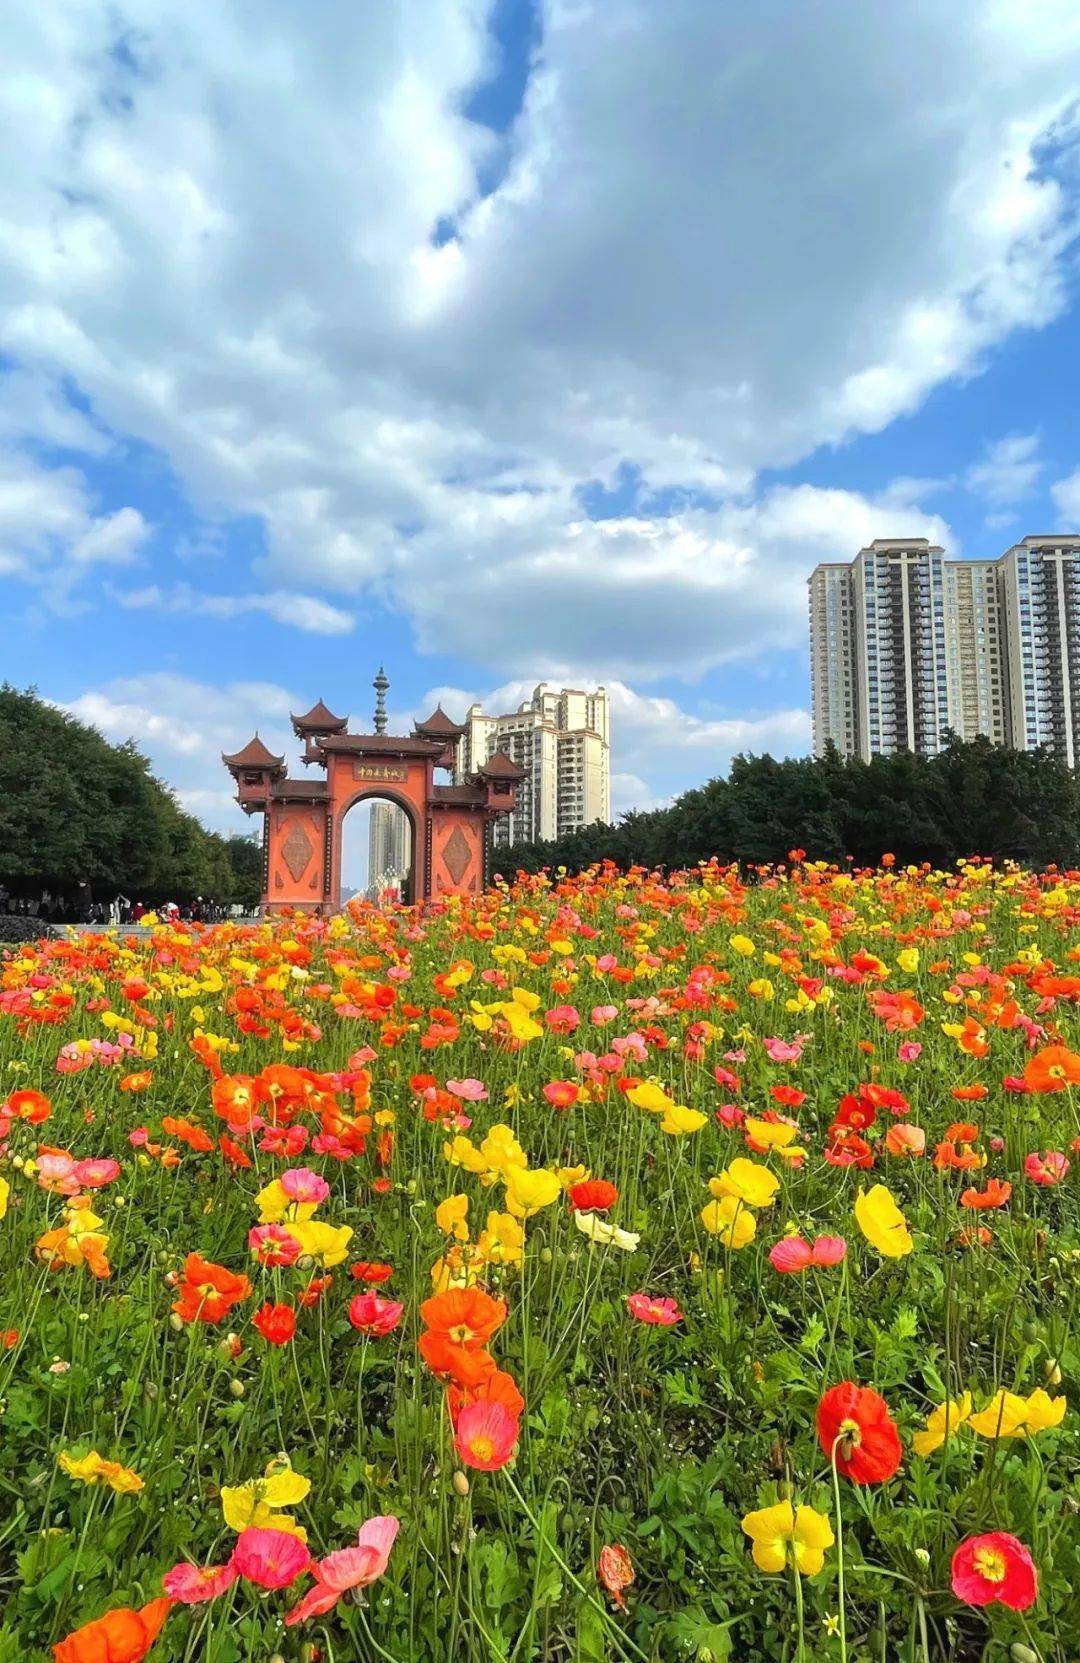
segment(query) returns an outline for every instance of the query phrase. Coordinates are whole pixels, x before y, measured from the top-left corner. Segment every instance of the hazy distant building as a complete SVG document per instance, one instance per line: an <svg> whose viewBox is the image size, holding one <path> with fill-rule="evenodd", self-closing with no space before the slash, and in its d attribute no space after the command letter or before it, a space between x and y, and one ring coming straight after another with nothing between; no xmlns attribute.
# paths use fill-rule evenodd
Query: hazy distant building
<svg viewBox="0 0 1080 1663"><path fill-rule="evenodd" d="M814 749L820 756L831 740L843 754L869 757L905 748L928 756L939 750L947 729L968 740L979 735L1023 749L1051 743L1072 766L1080 756L1080 536L1026 537L997 560L951 561L925 539L877 539L849 563L821 563L809 578L811 679Z"/></svg>
<svg viewBox="0 0 1080 1663"><path fill-rule="evenodd" d="M567 688L555 689L542 682L514 713L487 716L477 703L467 711L464 734L459 750L459 775L465 778L481 767L495 750L503 751L524 770L525 777L517 788L517 810L494 825L496 845L554 837L599 820L610 821L610 712L605 688L590 692Z"/></svg>
<svg viewBox="0 0 1080 1663"><path fill-rule="evenodd" d="M389 880L404 878L410 867L410 829L407 815L392 802L373 801L370 808L368 859L368 888L370 893L377 894L386 888Z"/></svg>

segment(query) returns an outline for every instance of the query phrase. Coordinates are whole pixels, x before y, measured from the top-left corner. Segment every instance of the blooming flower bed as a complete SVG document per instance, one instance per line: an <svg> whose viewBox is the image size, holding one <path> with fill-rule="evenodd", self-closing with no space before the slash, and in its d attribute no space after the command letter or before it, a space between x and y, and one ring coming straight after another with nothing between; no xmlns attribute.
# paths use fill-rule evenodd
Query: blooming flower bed
<svg viewBox="0 0 1080 1663"><path fill-rule="evenodd" d="M855 873L804 863L796 850L789 868L745 876L715 865L660 881L643 873L529 880L440 908L236 927L156 926L147 939L81 935L8 950L0 979L0 1663L53 1653L58 1663L345 1658L411 1663L637 1660L1069 1660L1080 1632L1080 1444L1075 1406L1080 1045L1080 874L916 870Z"/></svg>

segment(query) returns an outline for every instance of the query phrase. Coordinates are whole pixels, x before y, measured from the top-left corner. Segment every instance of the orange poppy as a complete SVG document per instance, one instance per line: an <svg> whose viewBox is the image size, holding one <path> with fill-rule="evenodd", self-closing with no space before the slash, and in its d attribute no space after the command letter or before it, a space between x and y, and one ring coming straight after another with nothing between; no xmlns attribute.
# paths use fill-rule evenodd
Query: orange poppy
<svg viewBox="0 0 1080 1663"><path fill-rule="evenodd" d="M128 1607L117 1608L80 1628L52 1647L55 1663L138 1663L146 1656L158 1637L174 1601L165 1595L136 1610Z"/></svg>
<svg viewBox="0 0 1080 1663"><path fill-rule="evenodd" d="M420 1315L428 1329L441 1334L453 1344L479 1350L504 1322L507 1314L506 1302L495 1299L481 1287L447 1289L423 1302L420 1307Z"/></svg>
<svg viewBox="0 0 1080 1663"><path fill-rule="evenodd" d="M184 1322L216 1323L236 1304L247 1298L252 1293L252 1285L246 1275L232 1273L224 1267L205 1260L198 1253L189 1253L185 1261L184 1275L177 1300L173 1302L172 1309Z"/></svg>
<svg viewBox="0 0 1080 1663"><path fill-rule="evenodd" d="M1033 1055L1027 1062L1023 1077L1026 1088L1029 1092L1054 1093L1067 1089L1080 1081L1080 1056L1061 1045L1051 1045Z"/></svg>
<svg viewBox="0 0 1080 1663"><path fill-rule="evenodd" d="M965 1190L960 1197L961 1205L968 1209L980 1211L991 1210L1005 1206L1011 1197L1012 1183L991 1177L982 1191L972 1187Z"/></svg>

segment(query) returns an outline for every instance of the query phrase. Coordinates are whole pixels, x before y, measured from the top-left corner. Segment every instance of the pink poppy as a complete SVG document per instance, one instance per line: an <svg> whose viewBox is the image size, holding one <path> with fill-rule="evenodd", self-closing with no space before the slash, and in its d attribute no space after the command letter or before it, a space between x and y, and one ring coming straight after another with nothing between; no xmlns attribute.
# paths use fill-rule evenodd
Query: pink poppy
<svg viewBox="0 0 1080 1663"><path fill-rule="evenodd" d="M300 1256L301 1248L299 1243L284 1226L275 1223L255 1226L250 1229L247 1237L249 1249L265 1267L279 1267L293 1265Z"/></svg>
<svg viewBox="0 0 1080 1663"><path fill-rule="evenodd" d="M249 1526L239 1535L230 1561L238 1574L264 1588L277 1589L288 1587L309 1566L311 1557L307 1546L291 1533L271 1528Z"/></svg>
<svg viewBox="0 0 1080 1663"><path fill-rule="evenodd" d="M617 967L618 963L616 956L609 954L605 954L600 956L597 960L596 968L602 973L609 973Z"/></svg>
<svg viewBox="0 0 1080 1663"><path fill-rule="evenodd" d="M952 1589L956 1597L973 1606L984 1606L997 1602L1021 1612L1034 1603L1038 1595L1038 1573L1028 1548L1010 1533L996 1531L967 1539L959 1545L953 1556L951 1570Z"/></svg>
<svg viewBox="0 0 1080 1663"><path fill-rule="evenodd" d="M681 1321L683 1315L675 1298L650 1296L642 1292L635 1292L628 1297L627 1303L630 1313L637 1319L647 1324L663 1326L672 1326Z"/></svg>
<svg viewBox="0 0 1080 1663"><path fill-rule="evenodd" d="M777 1271L783 1274L799 1273L809 1268L813 1262L813 1250L808 1242L799 1235L783 1238L774 1245L769 1254L770 1262Z"/></svg>
<svg viewBox="0 0 1080 1663"><path fill-rule="evenodd" d="M100 1189L112 1182L118 1177L121 1171L120 1163L111 1158L89 1158L75 1162L75 1175L81 1187L91 1189Z"/></svg>
<svg viewBox="0 0 1080 1663"><path fill-rule="evenodd" d="M580 1015L574 1007L565 1005L553 1007L545 1013L545 1021L548 1027L553 1033L565 1035L572 1034L580 1024Z"/></svg>
<svg viewBox="0 0 1080 1663"><path fill-rule="evenodd" d="M461 1080L449 1079L446 1083L446 1089L449 1093L462 1100L472 1102L487 1100L488 1092L486 1087L481 1080L469 1077Z"/></svg>
<svg viewBox="0 0 1080 1663"><path fill-rule="evenodd" d="M495 1471L506 1465L513 1455L519 1437L519 1419L499 1400L480 1400L463 1408L458 1417L455 1435L455 1446L461 1459L465 1464L478 1470Z"/></svg>
<svg viewBox="0 0 1080 1663"><path fill-rule="evenodd" d="M904 1063L914 1062L920 1057L922 1050L922 1043L915 1041L903 1041L898 1048L898 1060Z"/></svg>
<svg viewBox="0 0 1080 1663"><path fill-rule="evenodd" d="M842 1236L822 1235L815 1239L812 1251L813 1265L820 1267L836 1266L844 1261L847 1251L847 1242Z"/></svg>
<svg viewBox="0 0 1080 1663"><path fill-rule="evenodd" d="M360 1527L356 1546L331 1553L314 1567L315 1584L286 1616L285 1623L291 1626L313 1615L321 1615L333 1608L342 1594L352 1589L368 1586L384 1574L399 1528L399 1520L392 1516L376 1516Z"/></svg>
<svg viewBox="0 0 1080 1663"><path fill-rule="evenodd" d="M618 1015L618 1008L613 1005L597 1005L591 1010L590 1019L593 1026L604 1026L617 1019Z"/></svg>
<svg viewBox="0 0 1080 1663"><path fill-rule="evenodd" d="M1062 1181L1066 1176L1070 1168L1070 1162L1064 1154L1054 1151L1047 1151L1042 1153L1030 1153L1025 1160L1025 1173L1032 1182L1041 1187L1051 1187Z"/></svg>
<svg viewBox="0 0 1080 1663"><path fill-rule="evenodd" d="M201 1567L182 1560L164 1575L163 1582L164 1591L174 1600L183 1604L195 1604L207 1601L226 1591L237 1580L238 1572L232 1563L217 1566Z"/></svg>
<svg viewBox="0 0 1080 1663"><path fill-rule="evenodd" d="M370 1336L381 1337L387 1335L398 1325L404 1310L403 1303L381 1297L371 1291L357 1294L349 1303L348 1314L350 1323L361 1332Z"/></svg>
<svg viewBox="0 0 1080 1663"><path fill-rule="evenodd" d="M303 1204L318 1205L330 1195L330 1186L321 1176L308 1168L289 1168L281 1174L280 1181L282 1188L292 1201Z"/></svg>
<svg viewBox="0 0 1080 1663"><path fill-rule="evenodd" d="M798 1036L792 1041L786 1041L779 1037L773 1036L763 1039L762 1043L770 1059L775 1062L792 1062L800 1060L806 1042L804 1036Z"/></svg>

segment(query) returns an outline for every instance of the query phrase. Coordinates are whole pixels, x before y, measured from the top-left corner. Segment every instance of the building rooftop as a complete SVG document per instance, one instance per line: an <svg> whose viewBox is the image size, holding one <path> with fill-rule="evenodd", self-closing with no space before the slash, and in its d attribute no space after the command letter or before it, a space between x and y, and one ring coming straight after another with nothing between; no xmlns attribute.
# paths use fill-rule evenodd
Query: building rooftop
<svg viewBox="0 0 1080 1663"><path fill-rule="evenodd" d="M278 769L284 767L284 756L272 754L256 732L252 739L238 752L230 754L222 753L222 761L229 769Z"/></svg>

